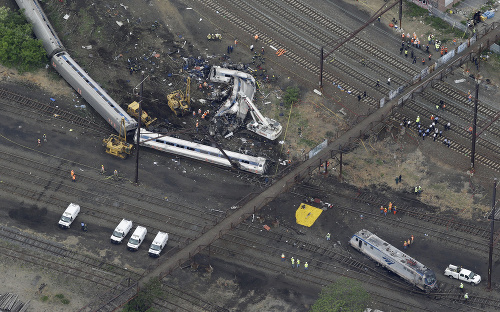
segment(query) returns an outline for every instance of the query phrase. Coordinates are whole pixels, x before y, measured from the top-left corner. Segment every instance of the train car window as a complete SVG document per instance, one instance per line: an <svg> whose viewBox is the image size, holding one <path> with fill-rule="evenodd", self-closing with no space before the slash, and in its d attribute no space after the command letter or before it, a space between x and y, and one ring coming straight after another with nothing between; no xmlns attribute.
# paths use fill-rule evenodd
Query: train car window
<svg viewBox="0 0 500 312"><path fill-rule="evenodd" d="M362 246L362 242L363 241L359 240L359 248L363 247Z"/></svg>

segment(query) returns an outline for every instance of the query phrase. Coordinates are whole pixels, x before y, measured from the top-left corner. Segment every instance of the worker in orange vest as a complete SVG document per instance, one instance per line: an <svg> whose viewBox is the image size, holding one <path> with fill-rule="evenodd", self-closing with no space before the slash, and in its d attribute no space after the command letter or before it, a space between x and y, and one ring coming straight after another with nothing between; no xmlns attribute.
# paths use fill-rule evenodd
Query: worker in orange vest
<svg viewBox="0 0 500 312"><path fill-rule="evenodd" d="M74 176L75 175L74 170L71 170L71 176Z"/></svg>
<svg viewBox="0 0 500 312"><path fill-rule="evenodd" d="M257 34L254 36L255 41L257 42L259 37Z"/></svg>
<svg viewBox="0 0 500 312"><path fill-rule="evenodd" d="M384 208L384 214L386 217L387 213L387 208Z"/></svg>
<svg viewBox="0 0 500 312"><path fill-rule="evenodd" d="M73 174L72 177L72 182L76 182L76 175Z"/></svg>

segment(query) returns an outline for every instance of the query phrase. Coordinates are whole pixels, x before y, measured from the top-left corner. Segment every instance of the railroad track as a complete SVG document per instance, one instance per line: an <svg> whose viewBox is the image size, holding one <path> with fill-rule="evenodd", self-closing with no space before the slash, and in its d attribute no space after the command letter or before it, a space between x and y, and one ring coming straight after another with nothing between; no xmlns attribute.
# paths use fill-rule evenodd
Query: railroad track
<svg viewBox="0 0 500 312"><path fill-rule="evenodd" d="M181 290L181 289L173 286L165 281L162 281L162 290L168 295L169 299L164 299L156 298L153 305L163 311L184 311L189 312L196 311L219 312L229 312L229 310L209 302L198 297L189 292Z"/></svg>
<svg viewBox="0 0 500 312"><path fill-rule="evenodd" d="M142 274L139 274L108 262L106 262L99 258L82 254L74 250L66 248L61 245L51 241L41 239L32 235L10 228L0 226L0 239L5 241L12 242L26 250L33 250L40 253L45 253L67 261L74 263L79 267L86 266L96 269L98 271L108 272L110 275L114 275L131 278L133 281L137 281Z"/></svg>
<svg viewBox="0 0 500 312"><path fill-rule="evenodd" d="M496 155L500 152L500 147L488 140L484 140L481 138L476 141L477 145L486 149L481 151L476 150L476 160L488 167L500 172L500 162L494 160ZM416 114L429 114L434 113L429 110L421 105L420 105L413 100L410 100L405 103L404 107L408 110L412 110ZM471 152L470 148L466 147L459 142L453 140L451 144L450 148L465 156L470 156ZM471 135L464 129L459 127L454 126L450 131L458 134L459 138L466 138ZM436 140L440 142L445 139L441 137ZM447 122L447 119L443 119L442 122ZM399 117L398 119L402 120L403 118ZM432 137L427 138L431 140L432 140ZM398 116L396 113L394 116Z"/></svg>
<svg viewBox="0 0 500 312"><path fill-rule="evenodd" d="M150 220L148 227L152 230L163 230L167 223L170 233L173 233L172 242L184 237L185 241L196 238L202 231L215 224L217 218L220 214L216 212L201 212L197 215L186 207L184 215L180 210L175 215L171 212L176 208L167 210L163 207L169 207L173 205L163 199L152 195L129 189L116 188L116 183L104 181L100 178L94 178L89 175L79 175L79 180L83 181L87 180L88 184L94 183L98 187L99 191L93 191L85 188L87 184L83 184L58 181L55 177L67 181L67 175L59 168L21 156L17 156L12 158L8 166L0 164L0 168L4 169L5 175L25 183L17 183L7 182L0 184L0 188L8 192L12 192L39 201L46 196L50 197L44 201L53 206L56 202L59 207L67 207L68 200L61 199L63 195L67 198L75 198L75 194L91 199L97 204L85 206L86 213L99 218L115 220L122 218L124 211L131 216L138 216L142 219ZM120 198L112 198L102 193L106 189L112 189L111 193L117 194ZM0 157L7 161L12 154L0 152ZM29 185L34 184L35 190L21 185ZM137 196L141 196L141 202L137 201ZM38 175L37 170L43 173ZM14 164L18 165L17 169Z"/></svg>
<svg viewBox="0 0 500 312"><path fill-rule="evenodd" d="M25 263L30 263L43 268L69 276L91 282L97 285L103 286L107 288L112 288L117 286L120 282L118 278L112 274L103 270L97 270L91 267L82 267L79 263L71 264L66 261L60 259L52 260L48 257L46 255L40 256L32 252L27 253L26 250L19 250L19 248L6 246L1 246L0 251L3 256L12 258Z"/></svg>
<svg viewBox="0 0 500 312"><path fill-rule="evenodd" d="M46 104L40 102L18 94L4 89L0 89L0 98L5 105L14 106L18 109L20 108L24 110L34 110L38 113L46 115L84 128L99 133L109 133L111 129L108 127L103 126L88 119L79 116L54 106Z"/></svg>
<svg viewBox="0 0 500 312"><path fill-rule="evenodd" d="M481 227L452 218L439 216L435 214L417 210L412 208L407 202L394 202L393 204L397 206L397 214L404 214L416 219L431 223L440 226L462 232L468 235L472 235L482 240L488 240L490 236L490 231L489 226ZM347 194L331 189L326 190L316 186L302 185L297 185L297 188L323 192L327 192L329 196L339 196L369 204L372 209L378 209L382 203L382 205L386 205L388 200L372 193L362 192L347 191ZM366 213L366 210L360 211L358 212ZM445 235L450 235L450 233L446 231ZM354 210L351 208L344 208L350 210ZM372 213L376 216L378 213Z"/></svg>
<svg viewBox="0 0 500 312"><path fill-rule="evenodd" d="M280 16L288 16L288 20L301 20L302 29L308 30L308 35L322 42L330 38L330 42L336 38L347 36L351 32L336 23L317 10L297 0L286 0L287 5L275 2L270 3L266 2L266 8L268 7ZM264 21L268 29L274 29L286 38L294 42L300 42L297 46L306 51L313 49L314 45L275 22L270 21L271 17L259 11L247 3L240 0L225 1L240 9L244 8L245 12L250 9L253 21L257 15L259 21ZM360 50L392 66L398 66L397 70L406 73L411 79L418 71L401 60L393 54L383 51L369 42L359 37L355 37L349 42ZM205 3L210 9L215 10L228 17L227 20L251 34L260 33L252 24L251 20L244 20L237 15L238 10L230 11L215 1L210 0ZM307 59L297 51L291 51L285 47L287 57L292 61L302 66L315 75L319 72L317 66L309 61L311 53ZM436 90L442 93L442 97L450 96L464 100L463 96L458 91L443 84L437 84ZM482 163L496 170L500 170L500 164L493 160L492 156L479 154L477 159ZM356 95L361 93L345 82L331 77L326 73L327 80L343 86ZM261 37L265 41L280 48L279 40L272 38L267 34L263 33ZM494 148L495 142L483 143L479 143L495 154L499 148ZM454 143L452 148L466 155L467 150ZM349 71L350 75L370 86L374 81L366 81ZM423 105L413 103L418 114L425 109ZM372 98L364 102L375 107L379 103ZM348 56L357 56L356 51L345 50ZM325 29L337 35L335 36L324 35ZM382 74L387 73L379 68L378 71ZM376 62L371 62L369 66L375 66ZM346 72L349 70L343 67L342 71ZM492 116L490 111L486 116ZM382 93L387 93L384 88ZM343 64L339 66L349 66Z"/></svg>
<svg viewBox="0 0 500 312"><path fill-rule="evenodd" d="M382 292L386 290L402 289L410 293L424 295L424 293L415 290L408 284L398 278L394 279L388 275L381 277L380 272L375 272L376 276L372 276L368 267L364 264L360 263L352 266L345 263L340 263L341 267L337 266L336 262L328 261L312 261L307 271L303 269L304 261L309 258L306 256L297 257L302 261L302 267L294 269L290 269L290 261L288 258L284 263L279 260L281 252L273 249L269 249L269 246L261 243L261 239L250 242L231 239L223 241L227 234L210 246L210 253L222 257L229 257L235 262L239 262L246 266L251 265L255 265L257 269L271 272L278 275L286 274L287 277L323 287L332 283L341 276L355 279L374 286L372 289L376 289L380 292L368 291L374 300L378 300L385 305L393 305L395 301L404 306L398 306L399 309L408 307L413 305L407 302L402 303L391 297L385 296ZM244 252L251 249L253 253L260 255L256 257ZM418 308L423 311L433 311L430 309L426 309L420 305ZM301 253L296 250L292 252L294 256ZM389 285L385 285L381 280L385 282L389 281ZM365 268L359 271L358 265ZM267 232L262 235L266 235L271 232ZM249 234L245 231L245 235Z"/></svg>

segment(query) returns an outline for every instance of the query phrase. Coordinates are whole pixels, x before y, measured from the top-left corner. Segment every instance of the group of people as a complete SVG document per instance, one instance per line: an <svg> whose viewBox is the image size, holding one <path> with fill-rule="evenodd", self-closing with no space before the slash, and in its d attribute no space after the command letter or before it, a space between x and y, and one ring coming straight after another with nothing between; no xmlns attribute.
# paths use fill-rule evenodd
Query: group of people
<svg viewBox="0 0 500 312"><path fill-rule="evenodd" d="M415 236L411 235L411 238L406 241L405 239L403 245L405 250L406 249L412 244L413 244L414 238L414 237Z"/></svg>
<svg viewBox="0 0 500 312"><path fill-rule="evenodd" d="M299 268L300 266L300 259L296 259L293 257L292 256L290 260L291 262L292 269L295 268ZM308 266L309 266L308 262L305 262L304 265L304 269L307 270L308 270ZM283 252L281 255L282 262L286 261L285 260L285 255Z"/></svg>
<svg viewBox="0 0 500 312"><path fill-rule="evenodd" d="M439 117L432 114L430 117L431 124L427 128L422 125L420 116L417 116L415 121L416 125L416 129L418 132L418 136L425 140L425 137L432 137L435 142L437 138L443 137L443 131L445 131L450 130L451 126L451 122L447 122L443 127L443 130L438 130L439 121ZM405 118L400 125L410 127L411 122ZM450 147L451 141L450 139L444 138L442 143ZM444 108L444 103L440 103L439 106L437 103L436 107L437 109Z"/></svg>
<svg viewBox="0 0 500 312"><path fill-rule="evenodd" d="M392 211L395 216L397 212L397 210L396 206L391 203L393 202L389 202L388 206L386 207L383 206L385 205L381 205L380 210L382 215L383 213L386 216L388 212L391 213Z"/></svg>

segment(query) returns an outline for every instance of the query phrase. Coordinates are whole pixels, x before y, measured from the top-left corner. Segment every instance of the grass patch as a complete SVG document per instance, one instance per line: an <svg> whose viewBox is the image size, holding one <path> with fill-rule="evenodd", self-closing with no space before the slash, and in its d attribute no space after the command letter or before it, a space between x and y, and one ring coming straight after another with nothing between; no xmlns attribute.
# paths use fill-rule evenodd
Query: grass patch
<svg viewBox="0 0 500 312"><path fill-rule="evenodd" d="M88 12L84 9L80 9L78 13L78 15L81 21L81 27L79 27L79 32L81 36L86 36L90 35L93 29L94 21Z"/></svg>
<svg viewBox="0 0 500 312"><path fill-rule="evenodd" d="M300 138L299 140L299 144L303 144L311 148L317 146L318 144L318 143L312 140L311 140L304 138Z"/></svg>
<svg viewBox="0 0 500 312"><path fill-rule="evenodd" d="M419 17L424 16L429 14L429 11L413 3L409 2L407 2L405 6L404 14L407 16L412 17Z"/></svg>
<svg viewBox="0 0 500 312"><path fill-rule="evenodd" d="M54 296L59 299L63 299L64 297L64 295L62 294L58 294Z"/></svg>
<svg viewBox="0 0 500 312"><path fill-rule="evenodd" d="M42 302L47 302L49 298L49 297L45 295L46 296L42 296L41 299Z"/></svg>
<svg viewBox="0 0 500 312"><path fill-rule="evenodd" d="M66 305L70 303L70 300L66 298L62 298L64 299L61 299L61 303L66 304Z"/></svg>

